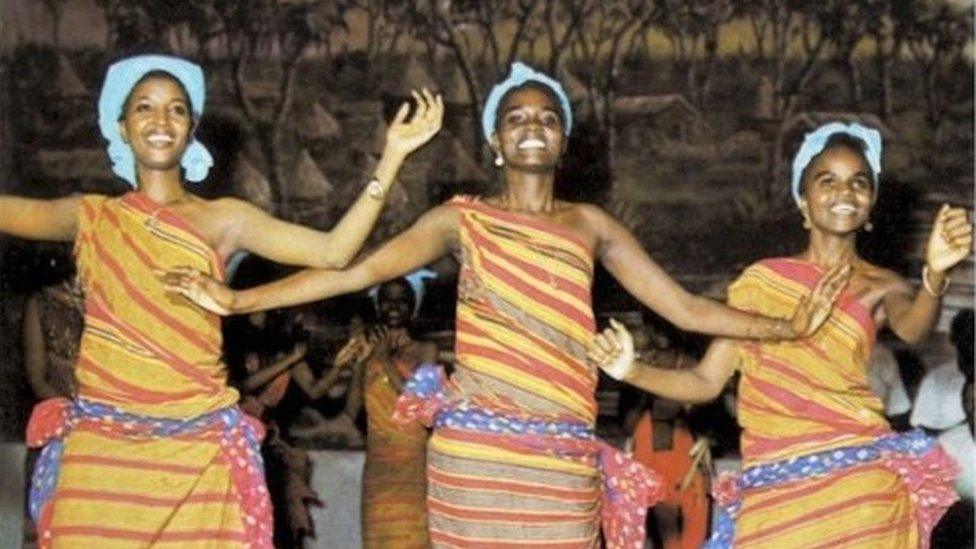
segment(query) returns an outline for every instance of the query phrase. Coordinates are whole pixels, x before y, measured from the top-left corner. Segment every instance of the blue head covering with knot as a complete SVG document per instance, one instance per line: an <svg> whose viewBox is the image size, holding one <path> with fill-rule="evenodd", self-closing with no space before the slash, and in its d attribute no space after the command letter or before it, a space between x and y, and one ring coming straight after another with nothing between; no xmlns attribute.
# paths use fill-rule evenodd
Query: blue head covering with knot
<svg viewBox="0 0 976 549"><path fill-rule="evenodd" d="M186 90L194 117L198 119L202 114L205 101L205 78L200 66L180 58L163 55L140 55L123 59L110 66L107 72L98 103L100 132L108 141L107 151L112 164L112 171L135 188L137 182L135 160L131 146L123 140L119 130L119 121L122 117L125 104L133 89L146 74L156 71L161 71L173 76ZM192 136L181 159L186 179L193 182L204 180L214 161L205 147Z"/></svg>
<svg viewBox="0 0 976 549"><path fill-rule="evenodd" d="M878 130L866 127L857 123L846 124L838 122L833 122L821 126L814 131L806 134L803 143L793 159L791 188L794 201L799 204L801 197L802 174L812 159L822 152L831 136L838 134L845 134L863 141L865 145L864 155L874 175L875 189L874 197L877 197L877 187L881 171L882 137Z"/></svg>
<svg viewBox="0 0 976 549"><path fill-rule="evenodd" d="M558 99L563 116L564 135L569 136L573 121L571 105L568 96L563 87L558 81L543 73L535 70L524 63L517 61L511 64L509 76L504 80L495 85L491 90L485 104L482 115L482 128L485 139L489 140L494 132L498 113L498 109L502 100L509 91L520 87L529 82L536 82L550 89Z"/></svg>

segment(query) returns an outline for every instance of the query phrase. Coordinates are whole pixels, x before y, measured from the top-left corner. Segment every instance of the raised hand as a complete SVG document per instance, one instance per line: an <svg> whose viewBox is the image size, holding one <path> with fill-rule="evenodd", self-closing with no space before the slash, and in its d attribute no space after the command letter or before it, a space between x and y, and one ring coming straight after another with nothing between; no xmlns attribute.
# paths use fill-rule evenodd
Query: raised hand
<svg viewBox="0 0 976 549"><path fill-rule="evenodd" d="M617 380L624 380L634 364L635 355L633 339L626 327L615 319L610 319L611 327L596 335L587 353L588 359L611 377Z"/></svg>
<svg viewBox="0 0 976 549"><path fill-rule="evenodd" d="M368 342L364 334L358 334L352 336L337 353L334 360L335 366L343 366L352 363L364 361L372 351L372 347Z"/></svg>
<svg viewBox="0 0 976 549"><path fill-rule="evenodd" d="M972 252L973 242L973 227L964 208L954 208L945 203L937 215L926 247L926 263L931 271L942 273L952 268Z"/></svg>
<svg viewBox="0 0 976 549"><path fill-rule="evenodd" d="M811 292L801 300L793 317L790 322L793 334L799 338L807 337L816 332L829 316L833 308L835 301L850 279L852 271L851 263L845 261L826 271Z"/></svg>
<svg viewBox="0 0 976 549"><path fill-rule="evenodd" d="M234 298L234 291L217 280L193 268L181 266L167 271L157 271L156 275L162 281L166 291L182 295L199 306L216 314L225 316L231 314L231 308Z"/></svg>
<svg viewBox="0 0 976 549"><path fill-rule="evenodd" d="M434 96L430 91L425 88L420 92L415 90L411 92L416 103L416 109L408 123L406 119L410 109L410 105L407 101L401 105L388 129L386 137L386 149L391 152L401 157L405 157L429 141L440 129L442 124L444 109L443 101L441 95Z"/></svg>

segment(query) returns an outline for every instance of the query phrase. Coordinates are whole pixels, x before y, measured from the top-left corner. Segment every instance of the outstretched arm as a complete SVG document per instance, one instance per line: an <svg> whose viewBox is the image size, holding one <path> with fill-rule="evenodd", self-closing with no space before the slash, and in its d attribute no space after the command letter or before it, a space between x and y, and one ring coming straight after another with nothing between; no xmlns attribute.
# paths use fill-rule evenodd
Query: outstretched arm
<svg viewBox="0 0 976 549"><path fill-rule="evenodd" d="M590 360L610 376L667 399L692 403L707 402L718 396L738 366L739 356L733 340L717 339L711 344L702 360L693 368L676 370L656 367L635 359L632 337L625 327L615 320L611 320L611 327L596 336L588 354Z"/></svg>
<svg viewBox="0 0 976 549"><path fill-rule="evenodd" d="M423 93L413 92L417 108L410 121L405 121L410 110L407 102L401 106L387 132L384 151L374 173L375 180L366 187L332 230L324 232L282 221L243 201L228 199L221 202L220 207L230 221L225 229L226 248L233 250L243 249L279 263L324 268L344 268L360 250L376 222L399 170L407 156L430 140L440 130L444 109L441 97L433 95L425 89Z"/></svg>
<svg viewBox="0 0 976 549"><path fill-rule="evenodd" d="M948 272L972 252L973 228L963 208L954 208L944 205L937 215L926 249L926 263L922 273L923 285L913 296L910 286L899 277L893 284L893 289L887 293L883 301L884 310L890 327L895 334L905 342L915 344L924 339L937 319L941 306L941 296L948 284Z"/></svg>
<svg viewBox="0 0 976 549"><path fill-rule="evenodd" d="M373 285L411 272L446 254L454 244L458 227L457 209L443 204L426 213L411 227L386 243L362 261L344 271L320 270L305 270L275 282L244 290L234 291L210 277L191 268L180 268L161 274L167 290L182 294L203 307L219 314L236 314L291 306L320 300L365 289Z"/></svg>
<svg viewBox="0 0 976 549"><path fill-rule="evenodd" d="M649 308L683 330L728 337L769 339L803 337L813 333L829 315L834 301L848 280L850 273L850 267L845 265L827 273L814 290L800 305L794 318L789 320L770 318L733 309L711 299L689 293L652 260L629 231L605 212L594 207L589 213L590 223L598 237L597 255L607 269L627 291Z"/></svg>
<svg viewBox="0 0 976 549"><path fill-rule="evenodd" d="M81 196L72 196L47 200L31 199L12 196L0 196L0 232L31 240L73 241L77 235L79 211Z"/></svg>

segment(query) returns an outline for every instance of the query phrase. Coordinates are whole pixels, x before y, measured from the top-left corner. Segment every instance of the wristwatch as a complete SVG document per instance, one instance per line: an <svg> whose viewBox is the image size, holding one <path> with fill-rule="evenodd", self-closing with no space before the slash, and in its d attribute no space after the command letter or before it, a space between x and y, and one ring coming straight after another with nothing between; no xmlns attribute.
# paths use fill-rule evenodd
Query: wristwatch
<svg viewBox="0 0 976 549"><path fill-rule="evenodd" d="M369 197L378 200L382 200L385 196L385 190L381 182L374 176L367 184L366 189Z"/></svg>

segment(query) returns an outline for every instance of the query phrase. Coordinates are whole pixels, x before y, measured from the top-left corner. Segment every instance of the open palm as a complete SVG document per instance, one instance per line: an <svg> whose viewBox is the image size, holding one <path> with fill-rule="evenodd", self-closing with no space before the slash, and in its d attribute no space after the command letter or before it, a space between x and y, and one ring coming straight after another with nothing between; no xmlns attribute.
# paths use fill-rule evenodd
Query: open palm
<svg viewBox="0 0 976 549"><path fill-rule="evenodd" d="M408 155L429 141L440 129L442 124L444 109L443 101L440 95L435 96L426 88L419 92L415 91L411 92L416 103L416 110L408 122L407 117L410 110L409 102L403 103L397 112L387 132L387 147L402 156Z"/></svg>

